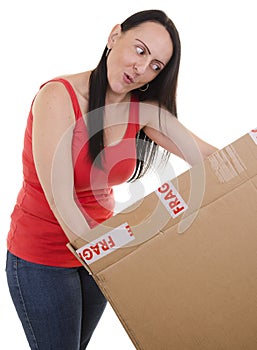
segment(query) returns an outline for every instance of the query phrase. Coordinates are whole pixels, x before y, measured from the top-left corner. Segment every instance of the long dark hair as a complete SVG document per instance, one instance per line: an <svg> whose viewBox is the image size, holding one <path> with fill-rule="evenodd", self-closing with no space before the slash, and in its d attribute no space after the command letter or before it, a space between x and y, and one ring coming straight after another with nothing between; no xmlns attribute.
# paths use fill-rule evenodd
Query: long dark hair
<svg viewBox="0 0 257 350"><path fill-rule="evenodd" d="M169 62L151 83L147 91L143 92L138 89L132 91L132 94L136 96L139 101L156 100L159 104L159 109L163 106L177 118L176 94L178 74L179 70L181 51L180 41L178 32L174 24L168 16L162 10L146 10L134 14L127 18L120 26L123 33L147 21L156 22L164 26L169 33L173 44L173 53ZM89 146L89 154L95 165L101 168L102 164L100 155L104 148L103 134L104 136L103 125L103 114L105 102L105 97L108 83L107 78L107 68L106 64L107 56L107 47L106 47L98 64L91 74L89 84L89 99L88 118ZM143 176L153 163L157 153L158 145L151 140L141 129L136 136L137 158L137 164L133 175L130 180L131 181ZM169 156L168 152L164 150L163 159L167 160Z"/></svg>

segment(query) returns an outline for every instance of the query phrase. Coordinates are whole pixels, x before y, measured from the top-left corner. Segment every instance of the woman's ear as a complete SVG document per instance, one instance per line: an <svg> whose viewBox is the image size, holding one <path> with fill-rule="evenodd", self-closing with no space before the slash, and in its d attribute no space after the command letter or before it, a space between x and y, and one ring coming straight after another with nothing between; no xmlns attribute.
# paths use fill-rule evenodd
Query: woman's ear
<svg viewBox="0 0 257 350"><path fill-rule="evenodd" d="M107 48L112 49L116 42L119 37L120 37L121 33L121 26L122 25L118 24L114 26L108 38Z"/></svg>

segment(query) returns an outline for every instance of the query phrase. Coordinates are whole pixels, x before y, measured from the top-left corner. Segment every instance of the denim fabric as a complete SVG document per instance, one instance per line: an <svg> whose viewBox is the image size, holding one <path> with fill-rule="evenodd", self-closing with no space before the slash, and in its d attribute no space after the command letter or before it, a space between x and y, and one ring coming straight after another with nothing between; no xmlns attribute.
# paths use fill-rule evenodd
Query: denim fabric
<svg viewBox="0 0 257 350"><path fill-rule="evenodd" d="M85 349L106 306L106 300L93 279L83 267L73 268L66 268L54 267L31 263L19 258L8 252L7 257L6 269L8 285L12 299L24 329L27 339L32 350L80 350Z"/></svg>

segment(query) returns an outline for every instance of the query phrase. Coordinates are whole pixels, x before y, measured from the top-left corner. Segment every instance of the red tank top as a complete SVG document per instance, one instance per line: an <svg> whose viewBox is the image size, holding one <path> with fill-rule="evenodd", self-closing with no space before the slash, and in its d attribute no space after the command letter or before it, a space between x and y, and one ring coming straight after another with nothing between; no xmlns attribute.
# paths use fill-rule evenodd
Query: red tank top
<svg viewBox="0 0 257 350"><path fill-rule="evenodd" d="M114 205L113 191L112 186L120 184L129 179L135 169L136 159L135 137L139 129L139 123L138 102L131 98L128 124L123 140L114 146L105 147L104 152L103 170L94 166L88 155L87 130L76 95L70 83L64 79L52 79L64 84L70 96L77 122L73 132L72 152L73 154L74 176L75 200L86 218L89 225L93 227L107 219L113 215ZM33 117L31 108L29 114L24 139L24 146L22 155L23 171L23 185L18 195L14 209L11 216L11 224L7 239L7 247L10 252L23 259L36 263L53 266L68 267L80 266L80 264L66 246L68 240L50 208L44 194L36 172L32 151L32 133Z"/></svg>

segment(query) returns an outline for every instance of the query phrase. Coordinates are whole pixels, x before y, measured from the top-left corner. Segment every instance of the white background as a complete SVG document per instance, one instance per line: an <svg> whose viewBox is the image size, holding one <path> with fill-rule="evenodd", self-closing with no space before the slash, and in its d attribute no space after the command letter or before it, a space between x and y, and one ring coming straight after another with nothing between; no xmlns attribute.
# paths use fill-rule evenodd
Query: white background
<svg viewBox="0 0 257 350"><path fill-rule="evenodd" d="M10 215L22 180L21 157L24 130L31 101L41 83L58 75L74 73L94 68L105 46L109 32L115 24L121 22L132 13L141 10L155 8L163 9L174 21L180 33L182 45L182 56L178 90L178 111L180 121L197 135L220 149L257 126L256 117L256 89L257 73L256 64L257 60L256 41L257 28L255 4L254 0L239 1L235 0L162 0L154 1L148 0L120 2L112 0L105 1L67 0L8 0L0 4L1 62L0 66L1 110L0 146L1 151L0 250L1 263L0 270L1 287L0 310L0 348L26 350L28 346L8 293L5 276L6 237L9 229ZM122 327L112 309L108 306L92 339L89 350L110 349L132 350L134 347ZM122 203L130 197L127 185L119 189L118 203ZM178 174L186 169L186 165L171 157L174 172ZM155 181L145 181L145 194L157 187Z"/></svg>

